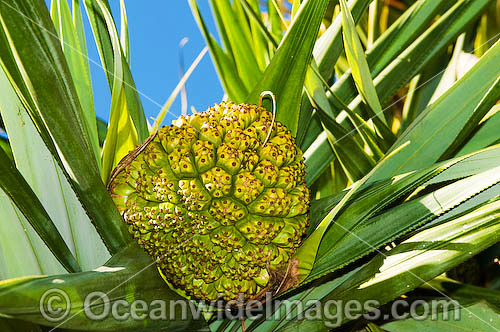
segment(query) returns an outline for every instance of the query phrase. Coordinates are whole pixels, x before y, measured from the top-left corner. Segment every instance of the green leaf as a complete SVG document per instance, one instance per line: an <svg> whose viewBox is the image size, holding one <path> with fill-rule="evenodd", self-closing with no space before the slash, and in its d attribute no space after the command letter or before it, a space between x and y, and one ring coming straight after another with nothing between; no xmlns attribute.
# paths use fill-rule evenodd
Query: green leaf
<svg viewBox="0 0 500 332"><path fill-rule="evenodd" d="M120 39L121 45L123 52L123 54L126 60L129 65L131 64L130 50L129 35L128 23L127 14L126 8L124 0L120 0L120 8L121 20Z"/></svg>
<svg viewBox="0 0 500 332"><path fill-rule="evenodd" d="M349 133L345 133L342 129L336 122L332 121L325 124L325 132L331 147L335 154L336 159L339 161L350 182L355 182L361 178L372 168L375 163L373 157L363 151L363 147L357 143ZM338 143L342 140L342 144Z"/></svg>
<svg viewBox="0 0 500 332"><path fill-rule="evenodd" d="M397 141L391 151L406 144L395 156L382 162L379 169L375 172L370 181L386 178L392 175L399 174L430 165L439 159L453 143L458 135L463 131L467 134L470 129L467 124L470 120L477 123L489 109L483 108L481 103L484 99L486 107L498 93L497 81L499 72L497 65L500 60L500 43L496 43L480 60L474 67L435 102L426 109L415 121L412 125Z"/></svg>
<svg viewBox="0 0 500 332"><path fill-rule="evenodd" d="M271 308L270 312L266 311L266 315L263 315L263 319L258 319L248 327L248 332L258 330L269 331L277 331L287 323L295 318L299 312L303 312L305 303L307 305L308 301L315 301L325 296L334 289L353 276L351 273L346 273L345 275L329 281L316 285L316 287L305 290L297 294L288 297L287 300L292 304L296 301L300 301L294 308L288 304L284 305L283 304L277 307ZM257 330L257 326L261 322L261 329ZM310 331L317 331L315 328Z"/></svg>
<svg viewBox="0 0 500 332"><path fill-rule="evenodd" d="M338 125L336 125L335 129L331 131L327 130L320 134L308 150L305 151L304 155L307 168L306 182L310 184L314 183L324 170L323 164L327 161L330 162L337 156L345 171L351 178L358 179L368 172L374 166L374 160L367 155L362 153L362 149L355 140ZM334 133L340 133L336 137ZM333 122L328 125L335 125ZM327 142L324 146L323 142ZM340 144L336 143L343 142Z"/></svg>
<svg viewBox="0 0 500 332"><path fill-rule="evenodd" d="M253 9L247 2L247 0L239 0L245 10L247 14L250 18L252 23L254 24L252 27L252 33L255 39L256 35L266 39L265 40L272 45L275 50L277 48L280 40L279 38L275 38L267 28L264 23L261 16L258 3L254 1ZM264 70L267 65L265 63ZM264 52L268 53L267 50Z"/></svg>
<svg viewBox="0 0 500 332"><path fill-rule="evenodd" d="M16 332L20 331L27 332L43 332L43 331L38 325L27 322L22 321L20 320L4 319L0 318L0 329L4 332Z"/></svg>
<svg viewBox="0 0 500 332"><path fill-rule="evenodd" d="M227 41L226 48L231 48L231 53L236 65L237 72L247 90L251 90L259 80L262 75L252 49L249 28L245 18L244 22L233 10L229 0L211 0L212 6L215 13L220 20L218 20L219 30L223 30L227 37Z"/></svg>
<svg viewBox="0 0 500 332"><path fill-rule="evenodd" d="M475 151L470 154L464 159L448 168L443 172L434 177L425 184L429 185L461 179L467 177L490 170L500 164L499 146L498 145L479 151ZM459 157L465 157L464 155Z"/></svg>
<svg viewBox="0 0 500 332"><path fill-rule="evenodd" d="M381 30L379 25L381 17L381 4L379 0L376 0L371 3L369 7L368 15L367 38L367 49L373 46L375 40L380 36Z"/></svg>
<svg viewBox="0 0 500 332"><path fill-rule="evenodd" d="M29 275L36 275L42 273L64 273L65 269L57 260L37 233L15 205L4 192L0 189L0 210L3 214L3 220L0 224L0 279L4 279ZM16 153L26 151L24 156L17 154L17 162L21 172L27 168L28 172L23 172L29 182L37 174L36 170L32 173L25 161L25 155L36 158L35 154L41 146L45 148L44 158L54 163L49 153L42 142L36 142L28 141L31 137L30 133L23 130L28 127L25 120L30 121L26 113L22 119L20 110L24 110L15 93L1 70L0 75L0 88L3 92L0 96L0 110L2 114L3 125L9 125L10 138ZM37 166L43 166L37 171L43 175L43 180L51 178L50 169L45 169L46 165L40 165L44 161L38 160ZM64 225L64 220L55 219L57 226ZM63 238L67 233L65 227L58 228L62 230ZM27 141L19 144L18 139ZM43 184L44 189L49 185Z"/></svg>
<svg viewBox="0 0 500 332"><path fill-rule="evenodd" d="M94 268L100 265L108 259L109 255L103 243L82 206L64 175L62 170L45 145L23 106L1 70L0 75L0 88L3 92L0 98L0 112L5 123L17 167L46 210L64 239L74 254L80 266L85 270ZM51 262L42 262L46 260L53 260L52 256L42 241L37 239L37 235L30 231L29 237L32 242L29 246L30 250L34 250L43 268L44 273L61 273L61 268L51 269L55 264ZM14 248L3 247L7 251L19 250L18 245ZM25 235L21 234L17 238L20 242Z"/></svg>
<svg viewBox="0 0 500 332"><path fill-rule="evenodd" d="M85 37L80 31L84 29L81 20L81 12L79 6L74 4L73 14L74 20L73 19L68 4L66 0L52 0L51 14L54 25L58 34L63 51L81 104L83 113L81 116L84 120L83 124L89 135L89 142L94 152L97 163L100 166L100 153L95 116L91 77L86 48L86 42Z"/></svg>
<svg viewBox="0 0 500 332"><path fill-rule="evenodd" d="M138 136L128 111L125 93L122 85L117 81L116 87L113 91L113 96L111 105L110 120L108 126L106 138L104 142L102 158L102 179L103 183L108 183L110 175L112 171L124 157L138 145Z"/></svg>
<svg viewBox="0 0 500 332"><path fill-rule="evenodd" d="M302 142L299 143L297 137L296 139L298 146L303 150L301 151L306 151L322 132L322 126L317 113L312 110L312 106L310 106L312 111L309 122L303 126L307 126L309 133L313 134L304 136ZM303 100L309 98L306 96L304 96ZM301 115L304 114L304 111L301 111ZM299 120L299 125L301 124ZM299 130L300 133L300 127Z"/></svg>
<svg viewBox="0 0 500 332"><path fill-rule="evenodd" d="M311 189L313 193L316 191L315 196L314 194L315 199L318 199L331 196L340 192L348 186L349 180L342 167L340 163L335 159L331 164L327 171L323 173L315 184Z"/></svg>
<svg viewBox="0 0 500 332"><path fill-rule="evenodd" d="M382 103L389 98L413 77L440 55L453 40L476 18L489 3L487 0L460 0L454 5L434 24L401 53L395 57L393 61L388 65L384 66L382 71L374 79L374 83L379 97ZM349 107L355 112L361 113L362 100L360 96L350 98L342 94L337 94L345 103L349 103ZM331 160L331 156L322 156L322 162L317 163L322 172ZM347 125L345 116L343 120L339 120L343 126ZM341 84L339 80L332 88L335 93L337 84ZM330 100L334 100L334 96L330 96ZM329 144L325 140L322 144Z"/></svg>
<svg viewBox="0 0 500 332"><path fill-rule="evenodd" d="M436 58L445 48L481 11L487 5L487 1L477 0L471 0L469 1L460 1L451 8L433 25L424 34L418 38L407 48L401 47L402 53L398 54L392 54L390 58L394 59L389 65L385 64L380 67L381 72L374 80L378 95L381 101L387 100L391 96L432 60ZM335 83L332 89L345 103L350 103L349 106L354 112L360 112L361 97L355 98L355 88L354 83L349 83L348 76L347 76ZM324 170L327 165L327 161L324 157L324 163L320 164L320 171ZM350 84L354 88L343 91L339 89ZM386 47L386 43L381 43L379 47ZM405 43L398 42L397 45L405 45ZM334 102L333 94L330 98ZM432 72L431 77L436 74ZM400 50L399 46L396 51ZM417 25L421 26L421 22Z"/></svg>
<svg viewBox="0 0 500 332"><path fill-rule="evenodd" d="M484 300L494 305L499 306L500 304L500 291L495 289L476 286L461 283L457 281L443 276L440 276L421 286L422 289L429 290L437 292L441 295L447 296L459 300L470 300L475 301Z"/></svg>
<svg viewBox="0 0 500 332"><path fill-rule="evenodd" d="M372 47L366 50L366 59L371 72L371 76L374 78L382 71L401 53L423 33L429 28L429 25L436 15L442 12L444 7L452 1L446 0L440 0L430 1L420 0L416 2L409 8L380 36ZM333 86L332 89L339 97L346 101L351 101L357 94L356 86L352 78L352 74L349 69ZM356 21L356 12L357 8L353 7L351 11Z"/></svg>
<svg viewBox="0 0 500 332"><path fill-rule="evenodd" d="M379 99L372 80L369 67L365 57L364 51L358 36L353 18L348 8L345 0L340 0L343 26L344 48L352 73L355 82L360 95L364 102L369 105L370 109L374 112L370 112L370 117L378 117L382 123L386 123L383 114Z"/></svg>
<svg viewBox="0 0 500 332"><path fill-rule="evenodd" d="M282 25L284 24L284 20L282 18L279 7L276 2L275 0L267 0L267 12L269 17L268 18L269 24L271 28L271 32L276 40L281 40L281 39L283 35L283 30Z"/></svg>
<svg viewBox="0 0 500 332"><path fill-rule="evenodd" d="M418 101L419 85L422 81L422 74L419 74L412 79L408 85L408 89L401 114L402 119L401 120L400 127L397 132L402 132L407 129L410 124L414 121L419 112Z"/></svg>
<svg viewBox="0 0 500 332"><path fill-rule="evenodd" d="M95 0L100 7L101 12L107 25L113 49L114 60L113 83L110 118L102 155L102 179L104 183L108 182L111 172L125 156L139 144L138 137L138 133L135 128L131 114L134 113L128 107L123 68L124 68L122 52L119 38L115 29L113 19L104 2L100 0Z"/></svg>
<svg viewBox="0 0 500 332"><path fill-rule="evenodd" d="M47 271L55 273L64 273L65 271L61 265L54 257L43 241L39 238L36 232L10 199L1 189L0 192L0 210L2 211L3 221L0 225L0 280L28 275L37 275ZM32 248L41 248L36 251Z"/></svg>
<svg viewBox="0 0 500 332"><path fill-rule="evenodd" d="M308 94L312 100L311 102L318 111L319 116L325 127L335 134L336 136L346 138L356 133L359 135L363 150L360 151L361 154L366 155L366 158L372 159L374 164L376 160L380 159L383 155L380 145L386 145L382 138L378 136L374 129L374 125L372 120L365 121L357 114L351 111L348 106L343 103L340 99L331 105L324 90L323 84L329 89L328 84L322 80L321 76L313 63L306 77L305 86ZM337 123L336 116L334 109L343 110L352 123L355 125L355 130L348 132ZM361 176L353 179L355 181L367 173L362 173ZM382 130L388 132L388 127ZM330 145L335 144L330 139ZM393 134L388 134L388 139ZM356 150L351 151L356 153Z"/></svg>
<svg viewBox="0 0 500 332"><path fill-rule="evenodd" d="M305 85L306 91L311 100L311 104L316 108L331 147L335 154L338 161L343 168L350 181L354 182L364 176L375 164L375 160L380 158L383 155L378 146L375 137L375 133L371 132L362 119L357 117L354 121L358 124L359 131L358 132L362 139L362 144L358 144L353 136L354 132L347 132L337 123L333 112L322 85L319 73L315 70L315 66L313 63L306 76ZM337 143L342 140L342 144Z"/></svg>
<svg viewBox="0 0 500 332"><path fill-rule="evenodd" d="M328 143L327 133L323 131L318 136L311 145L304 153L307 174L306 175L306 182L309 186L313 184L323 172L327 166L335 157L334 153L331 147Z"/></svg>
<svg viewBox="0 0 500 332"><path fill-rule="evenodd" d="M297 268L298 274L297 278L299 283L301 283L309 277L314 266L318 253L319 246L328 228L341 209L345 206L348 201L364 183L366 181L362 179L351 186L349 191L343 196L339 202L317 226L307 239L303 242L294 255L292 259L297 263Z"/></svg>
<svg viewBox="0 0 500 332"><path fill-rule="evenodd" d="M139 96L139 92L136 88L130 69L119 40L118 41L119 47L116 47L117 31L115 24L112 18L111 11L107 0L85 0L84 2L101 60L102 66L107 78L110 89L113 93L115 82L118 76L123 86L128 111L138 136L138 141L143 142L149 135L147 123ZM121 73L116 73L117 67L116 60L119 58L122 66L120 69Z"/></svg>
<svg viewBox="0 0 500 332"><path fill-rule="evenodd" d="M183 330L196 331L206 329L206 325L195 304L181 297L167 287L159 275L156 265L142 249L135 245L130 245L116 255L103 266L92 271L72 274L13 279L0 282L0 315L50 326L89 331L172 331ZM58 321L49 321L42 316L40 307L44 294L46 294L42 307L49 314L47 306L49 302L63 313L67 312L66 319ZM100 315L107 307L110 313L101 319L92 319L90 313ZM111 307L116 312L115 316L111 312ZM59 295L56 301L50 300ZM145 301L144 307L139 301ZM132 310L135 305L138 310Z"/></svg>
<svg viewBox="0 0 500 332"><path fill-rule="evenodd" d="M305 76L311 60L315 40L318 33L322 18L328 4L328 0L308 0L303 2L298 12L288 30L271 62L267 68L262 78L253 89L246 102L256 104L262 91L271 91L275 94L277 101L277 114L276 119L286 125L295 137L297 131L299 118L300 104Z"/></svg>
<svg viewBox="0 0 500 332"><path fill-rule="evenodd" d="M241 28L239 32L243 33L239 37L245 40L250 46L253 39L252 32L251 30L250 21L246 14L241 1L232 1L232 10L234 17L234 21L238 22L238 27ZM256 50L249 46L253 50L252 54L257 64L258 64L256 53ZM258 65L259 73L261 74L260 68ZM238 33L237 29L235 32Z"/></svg>
<svg viewBox="0 0 500 332"><path fill-rule="evenodd" d="M440 160L442 160L453 157L463 147L477 127L481 120L497 102L500 98L500 75L475 108L467 121L459 133L448 147L446 151L440 156ZM500 134L496 137L500 139Z"/></svg>
<svg viewBox="0 0 500 332"><path fill-rule="evenodd" d="M3 149L3 150L10 159L13 160L13 156L11 147L8 139L4 138L5 137L0 137L0 148Z"/></svg>
<svg viewBox="0 0 500 332"><path fill-rule="evenodd" d="M383 102L387 101L397 91L432 60L439 56L454 39L477 17L487 4L487 1L477 0L463 0L458 2L451 8L434 24L409 46L401 49L397 48L397 50L401 50L401 54L391 54L392 62L379 67L379 74L373 78L379 98ZM360 96L354 99L353 88L342 92L337 90L343 86L347 87L348 81L339 80L332 88L346 103L349 102L351 107L354 111L361 112L360 108L362 100ZM400 42L396 45L401 45Z"/></svg>
<svg viewBox="0 0 500 332"><path fill-rule="evenodd" d="M429 28L421 35L409 46L405 49L389 64L383 67L383 70L373 79L379 98L382 103L386 102L391 96L402 87L427 64L445 51L447 46L455 40L480 14L489 3L489 0L459 0L445 13L440 17L438 21ZM356 110L361 101L361 97L357 97L350 103L351 109Z"/></svg>
<svg viewBox="0 0 500 332"><path fill-rule="evenodd" d="M497 142L500 138L498 134L498 129L500 125L500 112L497 111L500 110L500 106L496 107L497 112L478 127L477 131L473 135L467 142L460 150L457 154L457 156L464 155L488 146Z"/></svg>
<svg viewBox="0 0 500 332"><path fill-rule="evenodd" d="M326 197L322 197L318 199L312 199L311 203L310 214L310 219L308 229L306 236L307 237L314 231L323 219L342 199L348 192L348 189L343 188L345 189L340 192ZM352 198L354 201L365 188L366 190L366 186L360 189Z"/></svg>
<svg viewBox="0 0 500 332"><path fill-rule="evenodd" d="M214 63L225 91L228 95L229 99L237 103L243 102L248 94L247 90L243 83L242 79L238 75L235 64L231 61L231 57L223 51L212 36L210 35L196 3L196 0L188 0L194 17L201 31L204 36L210 51Z"/></svg>
<svg viewBox="0 0 500 332"><path fill-rule="evenodd" d="M16 2L0 2L0 17L3 23L0 32L0 56L1 64L11 83L26 109L45 143L60 166L64 170L69 182L89 215L110 252L116 252L130 241L130 236L100 177L99 170L88 142L88 136L82 124L80 104L63 54L48 12L43 2L27 0L22 3Z"/></svg>
<svg viewBox="0 0 500 332"><path fill-rule="evenodd" d="M324 33L318 39L314 48L314 57L318 64L318 70L324 79L329 82L335 73L333 69L337 61L343 50L341 31L342 27L342 15L338 15ZM355 23L358 23L369 4L371 0L351 0L349 3L349 7ZM335 2L331 1L334 5L337 0Z"/></svg>
<svg viewBox="0 0 500 332"><path fill-rule="evenodd" d="M407 233L418 226L435 219L449 211L458 207L459 205L498 183L500 178L493 176L498 169L491 170L456 182L417 199L399 205L353 228L346 234L344 239L339 241L337 245L330 244L332 234L336 233L336 226L341 228L340 233L344 233L347 228L341 224L343 216L349 216L349 207L345 212L325 235L323 239L323 244L320 248L317 259L309 280L316 278L325 273L334 271L363 256ZM475 202L471 208L476 208L484 203L485 197ZM497 185L492 195L500 193ZM326 257L322 255L328 247ZM381 198L375 195L370 198ZM383 228L384 232L376 232ZM363 199L368 203L370 199ZM393 222L398 219L398 223Z"/></svg>
<svg viewBox="0 0 500 332"><path fill-rule="evenodd" d="M231 44L227 33L226 28L219 28L220 39L221 39L224 50L235 66L234 59L234 55L232 52ZM224 27L224 24L222 20L221 13L220 9L217 7L217 3L213 0L211 0L210 5L211 3L212 11L217 27ZM196 0L192 0L196 7L197 7L197 3Z"/></svg>
<svg viewBox="0 0 500 332"><path fill-rule="evenodd" d="M407 94L402 112L402 117L401 126L399 130L400 133L404 132L416 118L428 105L431 98L434 93L447 66L448 57L442 56L444 57L439 57L431 61L423 70L423 71L412 79L409 84L409 89ZM471 152L478 150L478 149L468 152Z"/></svg>
<svg viewBox="0 0 500 332"><path fill-rule="evenodd" d="M0 150L0 186L3 190L16 205L51 251L61 264L70 272L76 272L81 270L76 260L41 203L17 169L14 164L2 150Z"/></svg>
<svg viewBox="0 0 500 332"><path fill-rule="evenodd" d="M497 327L500 326L500 313L497 308L487 303L482 302L467 306L462 306L451 312L442 312L438 313L434 316L429 316L424 319L415 319L399 320L382 325L385 330L391 332L405 331L406 332L432 332L436 331L445 332L453 332L457 331L472 332L478 331L489 332L494 332L498 331ZM452 305L452 308L456 307Z"/></svg>
<svg viewBox="0 0 500 332"><path fill-rule="evenodd" d="M84 25L82 16L83 16L80 3L80 0L72 0L73 18L73 23L76 29L76 31L78 38L79 44L81 48L81 50L84 55L88 55L86 42L86 38ZM87 63L86 61L87 65L88 67L88 61Z"/></svg>
<svg viewBox="0 0 500 332"><path fill-rule="evenodd" d="M101 61L104 73L107 79L110 90L113 88L113 77L114 59L113 48L106 23L97 3L92 0L83 0L83 1L94 37Z"/></svg>
<svg viewBox="0 0 500 332"><path fill-rule="evenodd" d="M464 44L466 35L463 32L457 39L456 43L455 43L452 55L447 67L446 68L442 74L441 72L439 82L429 102L430 105L435 101L455 83L457 79L458 62L461 54L463 51Z"/></svg>
<svg viewBox="0 0 500 332"><path fill-rule="evenodd" d="M406 193L412 188L417 187L454 163L450 163L450 165L434 167L429 170L423 170L409 175L391 183L380 186L369 199L359 199L355 201L341 213L340 212L359 189L376 169L373 170L361 180L357 182L350 188L348 192L327 214L318 225L312 234L308 237L297 251L293 258L298 259L299 280L301 281L314 279L321 276L330 271L329 257L331 253L331 249L353 230L355 227L359 226L371 216L378 211ZM332 228L329 228L334 219L335 221ZM327 261L326 265L322 262L323 258Z"/></svg>
<svg viewBox="0 0 500 332"><path fill-rule="evenodd" d="M262 19L262 14L260 10L258 0L254 0L247 2L247 0L238 0L245 12L249 18L252 38L254 52L261 72L265 71L270 57L268 46L268 41L274 42L274 38L266 27ZM277 43L275 43L274 48L277 48ZM268 37L266 40L262 34Z"/></svg>
<svg viewBox="0 0 500 332"><path fill-rule="evenodd" d="M461 217L423 231L404 241L388 252L381 252L365 265L348 273L341 277L319 286L325 291L330 290L328 296L321 296L321 304L334 300L342 299L344 303L353 300L363 303L368 300L377 299L380 306L412 290L457 265L499 241L500 237L500 202L497 201L481 207ZM295 319L290 321L278 331L292 331L301 330L328 331L331 326L327 328L323 320L299 320ZM329 306L329 311L326 313L337 320L329 323L344 323L348 320L344 312L336 312L337 306Z"/></svg>
<svg viewBox="0 0 500 332"><path fill-rule="evenodd" d="M481 159L495 160L491 157L500 158L499 149L488 149L472 155L460 158L423 170L371 185L366 193L361 194L365 186L364 181L369 178L369 174L362 180L356 183L346 192L332 197L332 201L327 200L325 204L313 204L314 209L311 215L311 224L314 230L298 250L294 257L298 260L299 280L311 281L328 273L340 268L370 252L374 248L381 246L425 222L434 219L494 185L500 180L495 174L494 166L481 165ZM377 217L373 218L383 208L426 183L441 176L441 182L459 179L474 174L479 174L474 177L460 181L422 198L422 201L416 200L400 205ZM483 197L467 208L469 209L483 203L488 197ZM377 229L385 229L387 232L377 232ZM395 225L392 220L402 220ZM336 222L329 227L333 220Z"/></svg>
<svg viewBox="0 0 500 332"><path fill-rule="evenodd" d="M314 75L311 71L313 68L308 68L304 85L305 85L309 93L303 93L302 97L300 114L296 138L296 142L300 145L303 139L308 139L304 137L306 130L310 124L309 120L312 116L313 108L308 98L311 97L316 100L316 94L319 94L328 104L323 88ZM278 46L278 40L269 32L261 18L257 15L253 9L249 7L245 0L240 0L251 19L257 26L261 34L258 37L264 38L272 49L272 54ZM311 65L317 73L316 68L312 63ZM318 99L316 103L321 104ZM310 135L310 137L314 137L317 135ZM258 4L254 5L258 8ZM339 136L343 136L340 133Z"/></svg>
<svg viewBox="0 0 500 332"><path fill-rule="evenodd" d="M385 332L385 330L384 330L373 323L368 323L366 327L365 328L366 332Z"/></svg>
<svg viewBox="0 0 500 332"><path fill-rule="evenodd" d="M98 132L99 140L99 144L102 146L104 144L105 138L107 134L107 129L108 125L105 121L101 119L96 117Z"/></svg>
<svg viewBox="0 0 500 332"><path fill-rule="evenodd" d="M291 12L292 19L294 18L300 6L301 2L301 0L293 0L292 7L292 14Z"/></svg>

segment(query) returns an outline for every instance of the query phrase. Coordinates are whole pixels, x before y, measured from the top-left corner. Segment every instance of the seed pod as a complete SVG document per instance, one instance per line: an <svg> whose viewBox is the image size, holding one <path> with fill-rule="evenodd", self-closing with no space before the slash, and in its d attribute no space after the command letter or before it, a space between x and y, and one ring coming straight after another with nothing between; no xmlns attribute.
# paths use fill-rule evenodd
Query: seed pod
<svg viewBox="0 0 500 332"><path fill-rule="evenodd" d="M127 157L114 173L108 188L133 237L158 262L158 266L169 283L198 299L215 300L220 297L226 300L250 299L264 289L271 286L273 272L285 273L288 261L300 244L307 227L310 198L305 182L305 167L301 152L287 128L279 122L273 122L272 115L260 106L224 102L201 113L182 117L169 126L161 128L154 138Z"/></svg>

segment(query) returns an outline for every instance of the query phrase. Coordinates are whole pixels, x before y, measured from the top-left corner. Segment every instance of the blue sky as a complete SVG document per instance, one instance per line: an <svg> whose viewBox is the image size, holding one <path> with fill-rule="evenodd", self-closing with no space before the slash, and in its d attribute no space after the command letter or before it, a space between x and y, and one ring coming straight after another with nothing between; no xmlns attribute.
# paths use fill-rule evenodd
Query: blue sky
<svg viewBox="0 0 500 332"><path fill-rule="evenodd" d="M184 61L186 70L206 44L194 20L189 6L186 0L125 0L128 15L131 55L131 69L138 90L151 99L141 96L147 118L156 117L160 108L157 104L163 105L166 100L179 81L179 57L178 46L180 41L185 37L189 38L189 42L184 46ZM188 107L194 106L199 112L221 100L223 96L223 91L208 52L187 83ZM102 68L90 62L95 102L96 115L106 120L109 118L109 111L111 99L110 92ZM88 20L84 10L84 21L86 25L87 45L90 58L100 64L100 61ZM199 6L207 21L211 32L216 35L216 28L213 24L210 8L207 0L200 0ZM172 106L163 124L168 124L180 115L181 111L180 97ZM109 0L118 28L120 23L119 0Z"/></svg>

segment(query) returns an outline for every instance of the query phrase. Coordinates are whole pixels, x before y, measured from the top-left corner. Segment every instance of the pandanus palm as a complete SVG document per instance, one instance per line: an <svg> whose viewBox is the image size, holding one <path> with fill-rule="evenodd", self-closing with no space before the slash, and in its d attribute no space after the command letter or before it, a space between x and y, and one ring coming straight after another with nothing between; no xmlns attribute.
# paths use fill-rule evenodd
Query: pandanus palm
<svg viewBox="0 0 500 332"><path fill-rule="evenodd" d="M424 322L387 316L372 322L348 314L330 301L372 303L370 307L362 306L360 313L370 312L403 296L410 303L430 301L428 296L458 300L464 319L444 324L459 329L474 325L493 332L498 324L498 276L487 274L490 290L447 278L443 274L474 256L492 261L499 241L500 137L497 130L500 93L500 48L496 1L488 0L431 1L309 0L288 2L247 0L210 0L222 44L209 33L195 0L188 1L205 40L226 95L221 103L202 112L180 118L168 127L159 128L172 99L165 106L154 123L148 126L129 67L130 57L125 6L122 0L120 35L106 0L83 1L113 98L107 126L96 120L80 3L53 0L50 12L42 0L0 1L1 123L7 134L0 142L0 204L3 214L0 224L0 326L6 331L82 330L93 331L153 331L176 330L249 331L330 330L333 322L343 330L396 331L418 329ZM218 303L204 308L204 315L171 304L181 302L194 309L206 299L236 300L242 292L242 301L267 301L261 316L232 318ZM129 300L151 305L146 315L123 315ZM47 294L59 293L56 317L46 317ZM316 305L274 305L285 300ZM323 308L319 319L304 319L317 313L317 304ZM441 308L436 324L438 328L446 310ZM116 308L114 314L98 316L108 308ZM229 309L238 310L240 303L230 303ZM272 298L263 298L262 291L270 291Z"/></svg>

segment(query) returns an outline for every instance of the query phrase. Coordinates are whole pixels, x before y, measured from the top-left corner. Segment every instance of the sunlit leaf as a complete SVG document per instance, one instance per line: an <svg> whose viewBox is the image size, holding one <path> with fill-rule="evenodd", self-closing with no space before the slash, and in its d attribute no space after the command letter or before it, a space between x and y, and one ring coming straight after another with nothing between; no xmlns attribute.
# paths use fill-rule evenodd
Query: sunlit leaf
<svg viewBox="0 0 500 332"><path fill-rule="evenodd" d="M2 150L0 150L0 187L16 205L51 251L63 266L70 272L75 272L81 270L76 260L44 208L25 180L16 168L14 164Z"/></svg>
<svg viewBox="0 0 500 332"><path fill-rule="evenodd" d="M88 134L82 125L83 121L81 107L66 61L47 9L44 4L36 1L27 0L23 2L0 2L0 16L2 20L2 28L0 32L0 56L1 64L17 94L47 147L64 172L70 183L105 243L110 252L116 252L130 241L130 237L120 216L100 178L98 167L89 144Z"/></svg>
<svg viewBox="0 0 500 332"><path fill-rule="evenodd" d="M123 85L128 112L129 112L140 142L144 141L149 135L147 123L139 96L139 92L136 88L131 72L119 39L117 29L111 14L111 11L107 0L84 0L85 7L89 18L104 72L107 78L110 91L113 92L115 80L119 77L120 81ZM117 59L120 59L121 64L120 73L115 71L118 70Z"/></svg>
<svg viewBox="0 0 500 332"><path fill-rule="evenodd" d="M382 112L382 108L374 86L364 52L363 48L357 34L355 24L352 16L348 8L345 0L340 0L341 9L342 15L344 43L346 55L352 71L353 77L359 92L364 102L368 104L373 112L369 114L371 117L378 116L382 122L385 122Z"/></svg>
<svg viewBox="0 0 500 332"><path fill-rule="evenodd" d="M147 254L139 247L134 245L127 247L102 266L92 271L62 275L29 277L0 281L0 315L12 318L21 318L27 321L55 327L91 331L152 331L167 330L172 331L183 330L198 331L205 327L204 319L194 303L182 298L167 287L159 275L155 264ZM46 306L51 303L53 309L66 313L66 319L58 321L50 321L45 318L50 315ZM103 305L113 312L101 319L92 319L93 316L103 312ZM48 302L52 298L43 294L60 294L59 301ZM138 309L143 307L142 302L148 310ZM45 316L41 312L41 305L45 312ZM39 303L46 297L47 302Z"/></svg>
<svg viewBox="0 0 500 332"><path fill-rule="evenodd" d="M60 39L61 45L69 67L82 109L82 118L85 120L84 125L88 133L90 143L100 167L100 154L95 116L93 95L89 64L87 56L86 40L84 34L82 33L83 27L81 19L81 12L79 7L75 2L72 15L66 0L52 0L51 16Z"/></svg>
<svg viewBox="0 0 500 332"><path fill-rule="evenodd" d="M295 137L298 125L301 96L306 73L312 57L312 51L314 44L321 22L321 18L325 11L328 1L326 0L308 0L303 2L271 62L267 68L262 78L254 88L246 102L257 104L259 96L264 91L271 91L275 94L277 101L277 120L285 124Z"/></svg>

